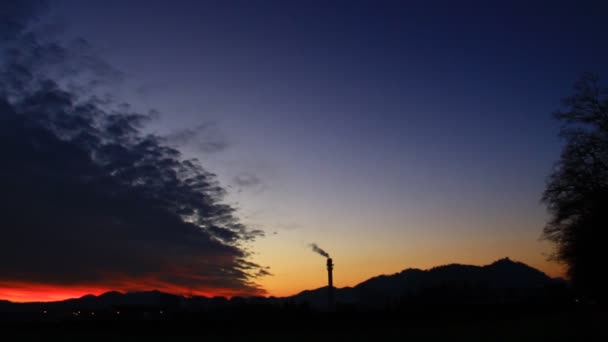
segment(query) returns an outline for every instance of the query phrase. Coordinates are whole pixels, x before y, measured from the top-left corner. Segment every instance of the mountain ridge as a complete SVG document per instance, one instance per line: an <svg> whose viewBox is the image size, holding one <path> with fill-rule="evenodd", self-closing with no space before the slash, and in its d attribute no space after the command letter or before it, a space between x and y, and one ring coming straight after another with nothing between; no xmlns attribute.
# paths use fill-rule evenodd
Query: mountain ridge
<svg viewBox="0 0 608 342"><path fill-rule="evenodd" d="M459 264L455 263L437 266L424 270L413 268L408 268L390 275L380 275L372 277L352 287L334 289L336 303L369 307L385 306L388 302L397 302L421 300L436 301L440 299L445 301L496 302L519 300L536 295L543 289L563 280L551 278L541 271L521 262L512 260L507 257L482 266ZM312 290L305 290L291 297L295 302L304 303L308 302L314 307L321 308L327 305L327 286Z"/></svg>
<svg viewBox="0 0 608 342"><path fill-rule="evenodd" d="M389 303L401 303L405 301L457 301L480 302L510 301L537 295L539 291L563 280L551 278L541 271L521 262L503 258L486 265L480 266L455 263L437 266L424 270L413 268L407 268L390 275L385 274L372 277L354 286L334 289L336 304L375 308L385 307ZM19 309L18 311L38 310L43 307L52 309L73 310L80 308L99 310L119 307L142 308L160 307L165 308L202 308L211 309L246 303L283 304L290 303L307 305L314 309L327 309L327 286L315 289L305 290L291 296L283 297L264 297L234 298L196 296L190 297L162 292L155 290L123 293L115 291L110 291L96 296L89 294L81 297L52 302L15 303L0 299L0 311Z"/></svg>

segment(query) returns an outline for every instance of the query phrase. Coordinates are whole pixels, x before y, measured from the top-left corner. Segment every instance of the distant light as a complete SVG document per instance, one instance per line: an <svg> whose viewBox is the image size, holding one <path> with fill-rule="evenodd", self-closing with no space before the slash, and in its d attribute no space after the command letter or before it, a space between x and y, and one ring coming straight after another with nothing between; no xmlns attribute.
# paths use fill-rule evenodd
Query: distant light
<svg viewBox="0 0 608 342"><path fill-rule="evenodd" d="M116 311L116 314L120 314L120 311Z"/></svg>
<svg viewBox="0 0 608 342"><path fill-rule="evenodd" d="M91 315L95 315L95 312L91 312Z"/></svg>
<svg viewBox="0 0 608 342"><path fill-rule="evenodd" d="M163 314L164 313L163 310L160 310L160 314Z"/></svg>

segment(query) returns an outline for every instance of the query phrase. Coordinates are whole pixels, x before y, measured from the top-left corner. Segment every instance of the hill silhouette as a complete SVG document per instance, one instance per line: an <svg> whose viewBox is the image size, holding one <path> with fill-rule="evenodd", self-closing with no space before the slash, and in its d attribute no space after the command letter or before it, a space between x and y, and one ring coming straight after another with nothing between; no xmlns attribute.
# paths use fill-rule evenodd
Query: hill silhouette
<svg viewBox="0 0 608 342"><path fill-rule="evenodd" d="M522 301L546 294L546 290L565 285L563 280L551 278L542 272L523 263L504 258L484 266L453 264L435 267L428 270L412 269L407 269L392 275L382 275L371 278L353 287L340 288L335 291L336 302L340 304L353 305L365 308L381 309L390 306L398 306L405 302L414 303L424 302L431 303L497 303ZM316 308L323 308L327 301L327 287L304 291L290 298L299 303L308 303Z"/></svg>
<svg viewBox="0 0 608 342"><path fill-rule="evenodd" d="M362 309L383 309L402 305L423 303L430 304L496 304L520 302L545 296L556 286L565 289L563 281L551 278L542 272L523 263L505 258L484 266L453 264L435 267L428 270L407 269L392 275L382 275L371 278L353 287L336 288L334 296L338 307L354 307ZM200 296L187 297L155 291L134 292L128 293L108 292L98 296L90 295L62 301L42 303L13 303L6 301L0 301L0 312L55 312L76 314L81 310L94 311L151 313L189 311L208 311L241 308L246 305L286 306L291 305L303 306L313 310L325 310L327 306L327 286L312 290L307 290L293 296L280 298L268 297L231 298L217 297L212 298Z"/></svg>
<svg viewBox="0 0 608 342"><path fill-rule="evenodd" d="M327 287L305 291L293 296L280 298L272 297L188 297L155 291L124 293L112 292L55 302L39 303L14 303L0 300L0 329L11 334L38 340L54 336L67 340L78 336L88 340L141 336L153 340L163 337L199 337L211 340L239 341L246 339L282 340L293 337L305 340L378 340L403 338L445 341L496 340L538 341L603 340L594 337L606 335L604 325L606 314L594 307L573 301L566 283L558 279L553 279L528 265L505 258L484 266L452 264L424 270L410 268L394 274L373 277L353 287L335 289L335 312L324 312L327 308Z"/></svg>

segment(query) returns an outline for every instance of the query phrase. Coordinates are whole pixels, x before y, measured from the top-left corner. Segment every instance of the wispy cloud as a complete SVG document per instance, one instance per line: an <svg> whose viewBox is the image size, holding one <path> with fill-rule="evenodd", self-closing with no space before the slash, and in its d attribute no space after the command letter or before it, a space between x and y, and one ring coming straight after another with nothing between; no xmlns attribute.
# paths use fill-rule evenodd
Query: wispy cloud
<svg viewBox="0 0 608 342"><path fill-rule="evenodd" d="M199 125L193 128L188 128L176 131L169 134L165 137L169 143L169 144L177 146L190 146L200 152L207 153L214 153L224 151L229 147L229 143L224 133L219 128L215 122L208 122Z"/></svg>

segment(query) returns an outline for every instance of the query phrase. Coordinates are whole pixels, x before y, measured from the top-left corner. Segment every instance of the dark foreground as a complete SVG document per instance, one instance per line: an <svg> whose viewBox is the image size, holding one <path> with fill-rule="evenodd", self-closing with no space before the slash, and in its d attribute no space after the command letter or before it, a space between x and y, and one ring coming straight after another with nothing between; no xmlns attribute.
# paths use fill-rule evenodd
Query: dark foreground
<svg viewBox="0 0 608 342"><path fill-rule="evenodd" d="M81 316L41 318L3 315L0 325L4 336L11 336L13 340L40 340L50 338L65 340L104 341L146 341L150 340L185 341L240 341L244 340L281 341L380 341L392 339L421 341L608 341L608 313L596 307L551 308L498 306L486 307L449 308L436 306L391 312L342 312L326 313L296 310L260 310L248 308L242 310L199 313L148 313L144 316L118 317L99 313L93 318L82 311Z"/></svg>

